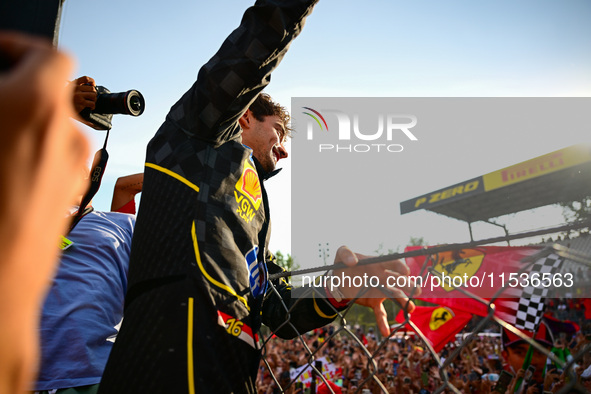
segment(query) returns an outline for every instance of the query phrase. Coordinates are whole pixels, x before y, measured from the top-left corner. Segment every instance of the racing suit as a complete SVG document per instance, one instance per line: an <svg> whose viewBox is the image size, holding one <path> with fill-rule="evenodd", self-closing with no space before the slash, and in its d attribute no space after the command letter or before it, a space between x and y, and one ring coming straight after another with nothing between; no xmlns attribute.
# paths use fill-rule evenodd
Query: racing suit
<svg viewBox="0 0 591 394"><path fill-rule="evenodd" d="M270 80L270 74L283 57L290 43L299 33L316 0L260 1L246 11L240 26L227 38L213 58L201 68L196 82L171 109L162 125L148 146L143 191L132 247L129 280L124 320L101 383L101 393L167 393L200 392L209 393L256 392L255 383L261 355L261 347L257 334L263 322L279 336L288 338L333 321L339 307L322 298L295 299L294 293L302 289L291 289L283 280L275 283L276 292L268 287L268 274L280 271L267 247L270 234L270 215L264 181L271 176L261 169L249 148L241 143L239 119Z"/></svg>

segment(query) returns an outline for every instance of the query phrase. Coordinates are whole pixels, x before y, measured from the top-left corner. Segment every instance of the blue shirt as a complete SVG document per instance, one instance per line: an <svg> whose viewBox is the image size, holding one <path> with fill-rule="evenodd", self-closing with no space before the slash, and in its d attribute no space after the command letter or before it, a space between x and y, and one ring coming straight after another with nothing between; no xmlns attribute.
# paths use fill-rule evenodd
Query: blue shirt
<svg viewBox="0 0 591 394"><path fill-rule="evenodd" d="M74 244L64 251L52 286L47 296L43 309L41 321L41 363L35 390L47 390L88 385L99 383L123 315L124 298L127 288L127 275L131 242L135 220L133 215L111 212L91 212L84 217L67 237Z"/></svg>

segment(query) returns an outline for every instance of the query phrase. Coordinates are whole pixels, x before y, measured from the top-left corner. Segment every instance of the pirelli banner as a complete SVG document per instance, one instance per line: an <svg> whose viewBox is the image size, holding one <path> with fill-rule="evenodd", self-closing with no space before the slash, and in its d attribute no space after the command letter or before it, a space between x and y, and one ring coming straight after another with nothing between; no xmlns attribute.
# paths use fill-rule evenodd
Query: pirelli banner
<svg viewBox="0 0 591 394"><path fill-rule="evenodd" d="M477 177L400 203L401 214L407 213L421 209L429 209L446 204L492 191L498 189L567 169L591 162L591 150L584 146L572 146L539 157L516 164L512 166Z"/></svg>

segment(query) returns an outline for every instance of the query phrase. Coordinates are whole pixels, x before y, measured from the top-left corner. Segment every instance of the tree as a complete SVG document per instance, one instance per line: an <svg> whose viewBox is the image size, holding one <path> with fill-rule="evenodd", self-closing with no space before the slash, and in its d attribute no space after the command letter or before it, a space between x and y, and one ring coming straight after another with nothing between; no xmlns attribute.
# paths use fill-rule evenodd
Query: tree
<svg viewBox="0 0 591 394"><path fill-rule="evenodd" d="M428 244L428 242L423 239L425 238L421 237L415 237L411 236L409 241L409 245L412 246L424 246Z"/></svg>
<svg viewBox="0 0 591 394"><path fill-rule="evenodd" d="M396 250L389 248L384 253L384 246L382 242L381 241L377 249L375 250L374 251L375 254L379 256L386 255L394 254L399 252L399 247L396 248Z"/></svg>
<svg viewBox="0 0 591 394"><path fill-rule="evenodd" d="M291 271L296 270L300 268L299 265L294 262L293 258L290 254L284 255L281 251L277 251L275 254L276 259L277 259L276 263L281 267L287 271Z"/></svg>
<svg viewBox="0 0 591 394"><path fill-rule="evenodd" d="M380 243L378 247L374 252L375 254L379 256L388 255L392 254L399 253L400 247L399 245L395 250L391 248L388 248L385 252L383 243ZM428 244L428 240L427 242L423 237L416 237L410 236L410 238L407 244L409 246L424 246Z"/></svg>
<svg viewBox="0 0 591 394"><path fill-rule="evenodd" d="M567 202L563 202L559 204L563 209L563 214L565 221L569 222L574 221L583 220L591 218L591 197L586 197L576 201Z"/></svg>
<svg viewBox="0 0 591 394"><path fill-rule="evenodd" d="M285 255L280 251L275 252L276 264L282 268L289 272L297 270L300 268L299 264L295 263L294 259L289 253ZM284 278L289 283L291 283L291 276Z"/></svg>
<svg viewBox="0 0 591 394"><path fill-rule="evenodd" d="M587 221L591 220L591 196L588 196L576 201L567 202L563 202L559 203L563 211L563 215L565 222L570 223L578 221ZM586 233L590 230L588 229L581 229L577 231L571 230L570 236L575 236Z"/></svg>

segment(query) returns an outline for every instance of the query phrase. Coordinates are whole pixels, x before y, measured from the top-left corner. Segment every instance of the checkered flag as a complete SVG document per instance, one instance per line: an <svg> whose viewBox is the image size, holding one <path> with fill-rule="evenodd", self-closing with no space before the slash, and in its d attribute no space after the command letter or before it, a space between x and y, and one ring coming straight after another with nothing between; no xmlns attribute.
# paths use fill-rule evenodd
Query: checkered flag
<svg viewBox="0 0 591 394"><path fill-rule="evenodd" d="M549 274L551 278L559 269L562 262L561 258L555 254L550 254L540 258L533 264L529 273L529 286L524 287L517 307L515 319L515 327L519 329L534 332L539 325L541 319L544 313L545 305L545 301L549 288L548 286L544 286L542 279L544 273ZM534 278L540 279L537 287L532 286L532 282L537 283Z"/></svg>

